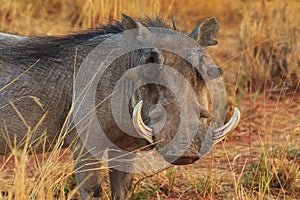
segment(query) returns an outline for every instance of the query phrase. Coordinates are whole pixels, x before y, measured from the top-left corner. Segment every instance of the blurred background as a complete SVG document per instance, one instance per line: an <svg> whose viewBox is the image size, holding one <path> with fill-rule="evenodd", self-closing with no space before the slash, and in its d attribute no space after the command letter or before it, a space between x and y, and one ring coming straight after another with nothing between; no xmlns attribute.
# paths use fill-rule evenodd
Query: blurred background
<svg viewBox="0 0 300 200"><path fill-rule="evenodd" d="M187 34L205 18L216 17L221 24L218 40L219 45L206 48L217 65L224 68L224 81L227 90L228 112L232 112L233 106L238 106L242 112L242 119L236 131L225 141L217 145L215 149L203 159L192 165L181 167L173 167L154 175L144 174L137 178L133 198L140 199L300 199L300 179L299 175L300 157L300 88L299 84L300 72L300 1L294 0L148 0L0 0L0 31L9 33L32 36L65 35L109 23L114 20L120 20L121 13L136 17L148 16L153 17L157 16L174 21L178 29ZM26 161L20 172L17 164L8 165L7 159L13 159L13 156L9 158L3 158L0 167L0 190L3 191L0 199L13 199L9 194L16 193L27 199L34 193L37 200L44 197L48 199L76 199L78 194L73 182L71 165L66 165L67 158L55 160L56 165L61 167L53 169L47 165L37 167L32 163ZM55 184L46 178L38 178L49 169L49 174L56 174L56 180ZM8 168L13 168L14 172L7 173ZM39 190L31 185L40 184ZM105 196L108 198L108 188ZM150 178L140 179L146 176Z"/></svg>

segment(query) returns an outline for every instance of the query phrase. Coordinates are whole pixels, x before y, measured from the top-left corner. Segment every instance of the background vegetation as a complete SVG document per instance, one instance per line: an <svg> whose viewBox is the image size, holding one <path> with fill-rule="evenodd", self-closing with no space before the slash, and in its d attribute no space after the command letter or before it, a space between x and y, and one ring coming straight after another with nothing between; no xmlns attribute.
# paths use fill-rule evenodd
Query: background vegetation
<svg viewBox="0 0 300 200"><path fill-rule="evenodd" d="M299 167L300 163L300 92L299 88L300 66L300 2L296 0L255 1L251 0L191 0L187 1L175 0L152 0L146 1L138 0L0 0L0 31L24 35L61 35L94 27L114 19L119 20L122 12L135 17L159 15L164 18L174 20L178 28L187 33L200 23L202 19L213 16L221 22L218 45L207 49L215 62L225 70L224 79L227 89L228 104L238 106L242 112L242 118L239 127L227 140L218 144L214 150L203 159L192 165L180 167L172 167L164 171L153 174L138 175L133 196L134 199L294 199L300 199ZM73 162L68 151L59 149L48 154L28 156L28 152L32 152L31 147L21 151L14 150L11 155L0 159L0 199L78 199L78 194L72 174ZM106 198L109 198L108 180L104 178L105 184L104 190Z"/></svg>

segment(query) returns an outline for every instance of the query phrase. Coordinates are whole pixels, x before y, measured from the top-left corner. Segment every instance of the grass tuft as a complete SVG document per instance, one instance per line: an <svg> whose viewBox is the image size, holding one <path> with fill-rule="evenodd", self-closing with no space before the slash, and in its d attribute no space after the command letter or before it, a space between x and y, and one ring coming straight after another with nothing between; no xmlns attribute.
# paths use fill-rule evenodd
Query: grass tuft
<svg viewBox="0 0 300 200"><path fill-rule="evenodd" d="M218 144L211 153L193 165L172 168L154 175L139 174L133 197L135 199L165 200L186 199L300 199L300 152L299 148L300 128L300 102L299 83L300 71L299 20L300 6L298 0L281 1L227 0L191 0L187 1L171 0L160 1L156 0L145 1L141 0L76 0L6 0L0 4L0 31L24 35L64 35L76 31L96 27L100 24L107 23L114 19L119 20L122 13L137 17L144 16L159 16L174 20L178 29L188 33L205 18L215 16L221 23L217 46L206 48L216 64L224 68L224 81L229 103L233 105L238 105L242 112L242 117L239 127L223 144ZM0 200L27 199L79 199L78 188L74 183L73 161L70 150L61 148L62 144L56 144L53 152L36 153L36 148L47 142L46 134L41 137L36 145L30 145L30 135L33 135L38 125L28 131L28 138L24 138L23 149L11 142L10 147L11 153L0 159ZM104 199L109 199L109 191L106 171L104 169ZM43 108L39 100L27 95L34 103ZM25 124L27 116L23 116ZM4 138L8 138L5 131ZM64 132L60 139L65 137ZM0 92L6 88L0 88Z"/></svg>

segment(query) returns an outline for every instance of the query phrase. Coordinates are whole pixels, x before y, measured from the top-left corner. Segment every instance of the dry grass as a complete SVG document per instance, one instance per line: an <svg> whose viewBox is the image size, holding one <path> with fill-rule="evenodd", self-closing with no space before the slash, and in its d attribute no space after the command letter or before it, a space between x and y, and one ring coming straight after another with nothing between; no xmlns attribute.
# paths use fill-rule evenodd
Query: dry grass
<svg viewBox="0 0 300 200"><path fill-rule="evenodd" d="M63 1L55 0L8 0L2 2L0 6L1 31L27 35L59 35L96 26L100 23L105 23L113 19L120 19L120 14L124 13L134 16L157 15L174 20L179 28L187 32L199 23L205 17L215 16L221 23L221 27L218 46L207 48L217 64L225 68L224 80L227 87L228 102L240 106L242 113L242 121L234 134L225 142L216 146L214 150L203 159L192 165L181 167L175 167L159 173L140 182L135 190L134 199L300 199L300 175L299 171L300 159L300 94L299 90L300 64L299 20L300 4L297 0L284 1L218 0L207 1L201 0L180 1L176 0L163 1L155 0L148 1L136 0L127 1L123 0L88 0L67 0ZM4 195L0 195L0 199L14 199L13 195L22 199L70 199L77 190L68 182L72 169L72 163L70 156L64 156L64 150L58 150L49 154L29 156L30 147L24 151L13 151L12 155L3 159L3 164L0 168L0 189ZM108 194L107 183L104 191ZM145 175L139 175L139 179Z"/></svg>
<svg viewBox="0 0 300 200"><path fill-rule="evenodd" d="M294 21L294 16L290 14L291 8L289 4L285 2L282 2L275 6L270 7L264 0L259 7L252 8L249 13L246 13L242 23L241 36L242 49L252 49L244 54L244 64L248 75L253 77L251 83L251 89L258 90L268 89L276 92L294 91L297 86L297 73L299 73L297 55L295 54L297 46L297 40L298 22Z"/></svg>

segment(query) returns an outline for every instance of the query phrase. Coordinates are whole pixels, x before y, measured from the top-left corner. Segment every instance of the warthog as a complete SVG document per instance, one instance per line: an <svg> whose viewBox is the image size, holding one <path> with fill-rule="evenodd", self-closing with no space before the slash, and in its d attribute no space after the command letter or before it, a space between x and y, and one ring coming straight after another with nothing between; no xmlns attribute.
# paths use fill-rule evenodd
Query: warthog
<svg viewBox="0 0 300 200"><path fill-rule="evenodd" d="M200 48L198 53L191 54L193 62L192 64L185 59L170 52L151 47L131 51L121 56L109 65L99 81L95 96L96 100L96 117L108 140L93 144L103 150L108 149L109 166L124 165L129 168L130 162L125 164L112 159L123 154L117 148L132 152L140 148L147 147L143 150L156 150L167 161L173 164L181 165L193 163L206 153L219 141L235 128L239 120L239 112L237 108L229 122L218 128L210 128L207 121L210 116L208 106L207 87L203 75L196 68L200 68L205 65L203 48ZM9 153L8 143L16 141L20 145L31 129L31 143L36 144L45 132L48 140L45 145L37 145L36 149L51 149L57 140L74 102L73 96L74 90L74 78L88 54L98 45L105 40L117 34L133 29L137 30L131 37L137 42L143 42L151 33L148 27L158 27L176 31L175 25L170 25L162 20L146 18L138 21L126 15L122 15L122 20L87 32L59 37L27 37L0 33L0 127L1 131L0 142L0 153L5 154ZM113 116L110 98L117 82L124 74L131 79L139 78L150 79L152 75L145 70L136 67L145 64L158 66L167 65L179 72L187 81L194 91L196 98L195 110L199 109L197 120L188 120L197 130L195 137L191 137L189 132L191 128L187 127L184 134L175 135L180 123L182 109L186 106L180 104L174 93L162 85L154 83L145 84L136 89L125 108L132 116L133 133L128 134L119 128ZM74 128L63 135L64 148L72 144L74 151L74 157L77 161L75 167L81 170L75 173L76 182L81 183L80 194L82 199L101 198L101 187L100 170L88 170L90 169L100 167L99 159L94 156L83 140L78 139L78 134ZM213 17L201 23L188 36L203 47L217 44L216 37L220 25ZM132 180L132 172L112 168L109 173L112 199L126 199ZM215 66L210 66L204 71L206 78L211 79L219 77L223 70ZM153 125L162 119L162 107L167 116L161 129L156 130ZM160 79L169 79L157 68L153 67ZM194 115L194 109L189 109L190 115ZM185 88L179 88L178 92L184 92ZM164 148L173 140L172 146ZM88 134L85 141L90 141ZM171 83L176 86L176 80ZM3 137L9 133L9 137ZM70 120L70 124L75 123Z"/></svg>

